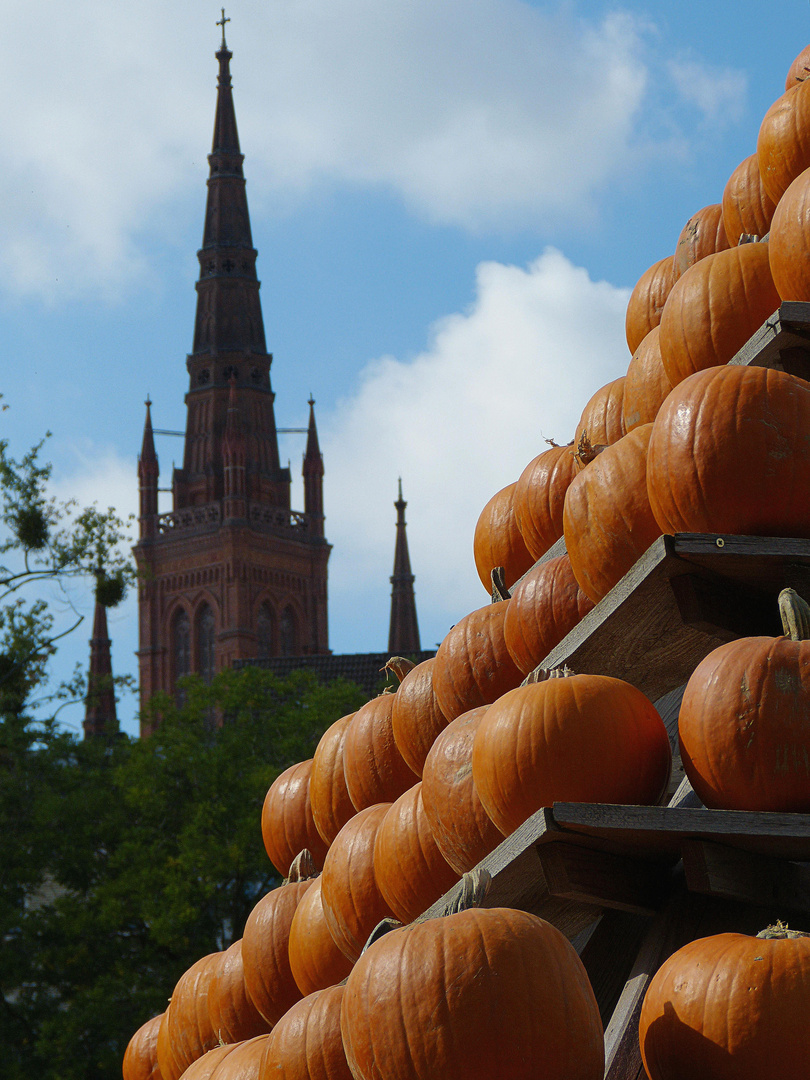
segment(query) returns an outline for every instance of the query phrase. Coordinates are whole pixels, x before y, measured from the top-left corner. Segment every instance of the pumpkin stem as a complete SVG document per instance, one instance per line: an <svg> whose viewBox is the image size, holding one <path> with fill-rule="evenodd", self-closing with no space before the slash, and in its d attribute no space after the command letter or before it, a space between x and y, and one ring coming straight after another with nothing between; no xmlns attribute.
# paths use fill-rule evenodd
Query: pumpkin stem
<svg viewBox="0 0 810 1080"><path fill-rule="evenodd" d="M394 673L400 684L405 677L416 665L409 659L399 656L395 656L388 659L381 671L390 671Z"/></svg>
<svg viewBox="0 0 810 1080"><path fill-rule="evenodd" d="M566 665L560 668L545 669L538 666L527 675L520 685L526 685L546 681L550 679L570 677L576 673Z"/></svg>
<svg viewBox="0 0 810 1080"><path fill-rule="evenodd" d="M447 905L443 914L445 916L457 913L473 907L480 907L490 890L492 878L488 870L482 867L478 867L462 876L460 888L452 901Z"/></svg>
<svg viewBox="0 0 810 1080"><path fill-rule="evenodd" d="M495 603L510 599L511 595L505 583L505 567L499 566L491 569L491 594L492 602Z"/></svg>
<svg viewBox="0 0 810 1080"><path fill-rule="evenodd" d="M779 920L775 924L767 927L755 936L759 939L793 939L797 938L810 937L810 933L799 931L789 929L787 924Z"/></svg>
<svg viewBox="0 0 810 1080"><path fill-rule="evenodd" d="M400 928L403 924L397 919L390 917L386 917L377 924L369 936L361 952L362 956L377 940L392 930Z"/></svg>
<svg viewBox="0 0 810 1080"><path fill-rule="evenodd" d="M578 442L576 449L572 453L579 469L583 468L592 461L607 447L603 444L593 445L590 441L586 430L583 430Z"/></svg>
<svg viewBox="0 0 810 1080"><path fill-rule="evenodd" d="M810 606L793 588L785 588L779 593L778 602L784 635L794 641L801 641L810 639Z"/></svg>
<svg viewBox="0 0 810 1080"><path fill-rule="evenodd" d="M309 880L318 876L320 872L315 863L312 853L307 849L303 849L294 859L291 864L288 876L282 883L285 884Z"/></svg>

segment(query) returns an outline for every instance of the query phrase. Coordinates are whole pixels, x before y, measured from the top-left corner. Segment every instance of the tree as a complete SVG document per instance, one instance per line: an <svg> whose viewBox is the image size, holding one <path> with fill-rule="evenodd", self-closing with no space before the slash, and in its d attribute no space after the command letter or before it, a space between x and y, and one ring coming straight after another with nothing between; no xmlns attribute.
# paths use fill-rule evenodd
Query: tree
<svg viewBox="0 0 810 1080"><path fill-rule="evenodd" d="M343 681L321 686L310 672L297 672L282 680L258 668L218 673L209 687L196 677L188 678L182 706L167 697L152 702L162 720L153 735L143 741L57 740L39 751L50 790L30 827L29 842L48 849L47 866L60 891L22 909L13 937L15 991L0 1014L0 1031L16 1071L6 1064L8 1077L36 1075L44 1080L94 1080L115 1075L128 1040L141 1023L164 1009L178 977L199 957L236 941L253 906L280 878L264 851L259 822L266 789L281 770L312 755L322 732L339 717L358 708L365 698L358 688ZM46 832L45 816L58 812L59 831ZM6 946L0 943L0 972L5 980ZM224 718L221 725L211 724L211 716Z"/></svg>

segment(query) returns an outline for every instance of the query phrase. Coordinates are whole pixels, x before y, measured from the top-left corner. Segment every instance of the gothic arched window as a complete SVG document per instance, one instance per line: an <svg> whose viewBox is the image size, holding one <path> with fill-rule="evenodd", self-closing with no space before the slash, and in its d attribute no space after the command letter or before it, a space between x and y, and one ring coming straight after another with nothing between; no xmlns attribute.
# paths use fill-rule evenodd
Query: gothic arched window
<svg viewBox="0 0 810 1080"><path fill-rule="evenodd" d="M191 667L191 645L190 622L189 617L185 610L181 609L177 612L172 623L171 641L172 680L174 685L183 676L189 674Z"/></svg>
<svg viewBox="0 0 810 1080"><path fill-rule="evenodd" d="M214 613L206 603L201 609L197 618L197 660L199 673L206 684L210 684L215 672L214 660L215 654L215 620Z"/></svg>
<svg viewBox="0 0 810 1080"><path fill-rule="evenodd" d="M293 609L288 605L282 613L279 628L279 634L280 654L283 656L292 656L297 655L298 651L296 618Z"/></svg>
<svg viewBox="0 0 810 1080"><path fill-rule="evenodd" d="M272 656L274 652L274 615L269 603L265 602L261 605L257 618L258 658L263 660Z"/></svg>

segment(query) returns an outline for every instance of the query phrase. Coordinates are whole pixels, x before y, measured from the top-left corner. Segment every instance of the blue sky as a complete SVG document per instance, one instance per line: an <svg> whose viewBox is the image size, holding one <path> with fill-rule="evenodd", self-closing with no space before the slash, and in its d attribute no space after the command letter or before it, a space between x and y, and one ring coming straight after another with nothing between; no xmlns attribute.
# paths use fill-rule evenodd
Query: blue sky
<svg viewBox="0 0 810 1080"><path fill-rule="evenodd" d="M720 200L729 173L754 150L761 117L783 90L788 64L810 39L810 6L787 0L766 20L761 3L555 3L521 0L234 0L227 10L235 99L245 165L279 427L301 427L313 393L324 455L327 534L334 546L330 567L330 645L336 652L379 651L386 645L398 475L402 475L423 647L433 646L459 617L486 600L472 562L472 534L480 508L544 446L543 437L567 441L586 401L599 386L627 370L624 315L629 290L647 266L673 251L681 228L694 210ZM56 492L128 512L136 506L135 470L147 393L152 394L156 427L183 428L185 391L215 94L219 8L192 3L29 0L25 5L0 2L7 43L0 80L6 107L0 178L0 305L5 333L3 434L19 454L49 429ZM135 673L135 608L132 599L110 615L115 671ZM62 648L56 676L87 659L87 623ZM164 482L181 441L163 437L157 444ZM281 450L300 478L301 436L287 436ZM126 729L134 732L135 701L119 706ZM90 592L77 587L72 602L89 616ZM81 723L81 707L62 714L73 727Z"/></svg>

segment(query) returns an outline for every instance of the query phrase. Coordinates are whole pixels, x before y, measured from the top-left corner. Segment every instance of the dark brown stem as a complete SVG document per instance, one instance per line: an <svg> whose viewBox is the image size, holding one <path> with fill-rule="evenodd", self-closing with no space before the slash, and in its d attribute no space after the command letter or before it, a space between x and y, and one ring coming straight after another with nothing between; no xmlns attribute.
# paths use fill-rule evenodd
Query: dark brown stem
<svg viewBox="0 0 810 1080"><path fill-rule="evenodd" d="M541 667L534 668L524 679L520 685L529 685L535 683L546 681L550 679L570 677L576 673L573 670L565 666L560 668L545 669Z"/></svg>
<svg viewBox="0 0 810 1080"><path fill-rule="evenodd" d="M316 866L313 855L308 849L303 849L294 859L291 864L288 876L283 883L298 882L309 880L316 877L320 874L320 869Z"/></svg>
<svg viewBox="0 0 810 1080"><path fill-rule="evenodd" d="M381 670L394 672L400 684L405 677L416 665L409 659L399 656L389 658L389 659Z"/></svg>
<svg viewBox="0 0 810 1080"><path fill-rule="evenodd" d="M793 588L785 588L779 593L778 602L784 635L794 641L801 641L810 639L810 606Z"/></svg>
<svg viewBox="0 0 810 1080"><path fill-rule="evenodd" d="M491 592L492 602L495 603L510 599L511 595L505 583L505 569L501 566L491 569Z"/></svg>
<svg viewBox="0 0 810 1080"><path fill-rule="evenodd" d="M491 887L492 877L488 870L482 867L478 867L463 875L460 888L455 897L445 908L444 916L454 914L475 907L481 907Z"/></svg>
<svg viewBox="0 0 810 1080"><path fill-rule="evenodd" d="M587 431L583 430L578 442L576 449L572 453L580 469L583 468L592 461L607 447L603 444L592 445L588 436Z"/></svg>
<svg viewBox="0 0 810 1080"><path fill-rule="evenodd" d="M403 924L395 918L387 917L380 921L371 932L362 950L361 955L367 951L377 940L392 930L400 928Z"/></svg>
<svg viewBox="0 0 810 1080"><path fill-rule="evenodd" d="M776 924L770 926L759 932L756 936L759 939L789 939L810 937L810 933L803 932L789 929L787 924L778 920Z"/></svg>

